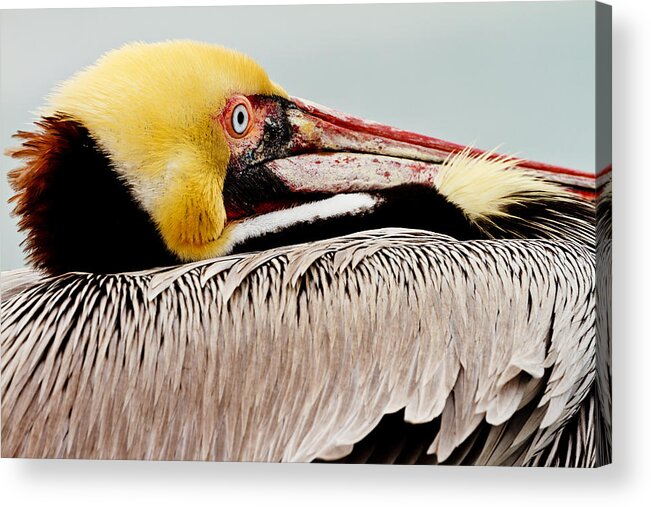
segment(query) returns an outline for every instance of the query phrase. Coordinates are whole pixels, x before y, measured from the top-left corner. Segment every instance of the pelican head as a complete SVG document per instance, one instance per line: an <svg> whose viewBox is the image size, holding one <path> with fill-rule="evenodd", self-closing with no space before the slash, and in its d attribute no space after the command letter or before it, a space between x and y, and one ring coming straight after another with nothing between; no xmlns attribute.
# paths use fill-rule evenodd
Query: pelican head
<svg viewBox="0 0 651 507"><path fill-rule="evenodd" d="M35 132L18 132L23 145L11 153L25 164L9 173L21 227L27 231L27 248L34 264L52 273L71 271L120 272L204 259L231 253L311 240L385 226L402 226L432 230L463 239L490 237L543 237L584 234L576 225L576 216L589 217L591 208L585 202L541 174L572 178L572 172L533 163L522 169L516 161L358 119L291 97L251 58L220 46L188 41L172 41L152 44L132 43L107 54L57 88L50 97Z"/></svg>

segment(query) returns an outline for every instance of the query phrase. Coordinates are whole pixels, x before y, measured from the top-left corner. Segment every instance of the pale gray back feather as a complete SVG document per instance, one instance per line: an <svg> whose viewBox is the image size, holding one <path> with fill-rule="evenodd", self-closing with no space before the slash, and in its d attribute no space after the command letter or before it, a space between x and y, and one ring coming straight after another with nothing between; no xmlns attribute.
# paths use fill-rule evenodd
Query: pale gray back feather
<svg viewBox="0 0 651 507"><path fill-rule="evenodd" d="M0 302L8 299L45 279L45 275L44 275L38 271L28 268L24 268L11 271L4 271L0 273Z"/></svg>
<svg viewBox="0 0 651 507"><path fill-rule="evenodd" d="M385 229L317 242L135 274L107 275L68 274L13 294L2 302L2 452L3 456L276 461L304 461L340 458L373 429L384 415L404 408L406 421L420 423L440 418L440 430L428 438L429 451L442 463L463 445L482 423L494 427L476 462L490 464L534 464L588 400L595 376L595 282L594 251L577 243L542 240L461 241L424 231Z"/></svg>

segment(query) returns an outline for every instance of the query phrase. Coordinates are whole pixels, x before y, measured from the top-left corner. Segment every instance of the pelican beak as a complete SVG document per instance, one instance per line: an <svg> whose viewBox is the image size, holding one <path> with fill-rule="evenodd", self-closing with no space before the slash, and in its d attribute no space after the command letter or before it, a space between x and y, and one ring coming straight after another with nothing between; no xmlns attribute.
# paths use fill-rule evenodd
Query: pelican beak
<svg viewBox="0 0 651 507"><path fill-rule="evenodd" d="M293 107L287 112L292 131L288 156L269 161L264 165L293 192L329 194L378 191L402 185L415 184L433 187L438 169L449 156L466 149L469 154L479 156L485 153L480 150L361 119L297 98L292 98ZM519 167L536 173L548 180L557 182L570 187L588 188L594 185L594 181L580 172L531 161L518 161Z"/></svg>
<svg viewBox="0 0 651 507"><path fill-rule="evenodd" d="M293 192L335 194L345 192L371 192L406 184L417 184L433 186L437 169L450 154L462 150L463 146L423 136L347 115L302 99L293 98L292 102L297 107L289 109L287 113L292 132L289 148L289 156L272 160L266 164L267 168Z"/></svg>

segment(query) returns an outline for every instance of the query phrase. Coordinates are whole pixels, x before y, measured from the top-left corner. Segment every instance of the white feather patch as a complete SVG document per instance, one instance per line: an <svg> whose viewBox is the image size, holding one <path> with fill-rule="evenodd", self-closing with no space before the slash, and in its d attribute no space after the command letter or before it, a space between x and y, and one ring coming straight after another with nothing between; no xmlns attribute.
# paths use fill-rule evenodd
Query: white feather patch
<svg viewBox="0 0 651 507"><path fill-rule="evenodd" d="M275 211L252 217L233 225L224 248L223 254L229 253L235 245L242 243L251 238L258 237L285 229L296 224L310 222L321 219L325 219L348 214L357 214L373 208L378 203L378 198L366 193L353 193L349 194L341 194L289 208Z"/></svg>

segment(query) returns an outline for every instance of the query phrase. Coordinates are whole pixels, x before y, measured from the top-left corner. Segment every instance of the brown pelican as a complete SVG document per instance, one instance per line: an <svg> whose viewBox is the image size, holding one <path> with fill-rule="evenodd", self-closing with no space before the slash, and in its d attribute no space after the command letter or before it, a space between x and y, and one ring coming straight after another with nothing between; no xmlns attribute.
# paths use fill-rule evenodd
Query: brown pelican
<svg viewBox="0 0 651 507"><path fill-rule="evenodd" d="M2 331L2 456L299 461L329 461L593 466L609 462L609 393L606 355L597 345L608 340L598 332L595 263L595 197L600 195L593 179L574 171L488 153L357 119L287 95L254 61L232 50L186 41L132 45L108 54L54 91L36 132L19 132L22 146L11 153L25 163L10 174L20 226L28 232L27 251L36 270L3 274Z"/></svg>

